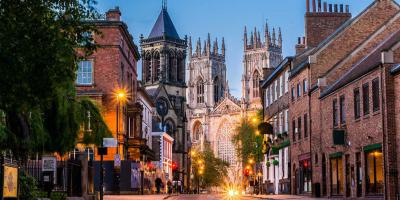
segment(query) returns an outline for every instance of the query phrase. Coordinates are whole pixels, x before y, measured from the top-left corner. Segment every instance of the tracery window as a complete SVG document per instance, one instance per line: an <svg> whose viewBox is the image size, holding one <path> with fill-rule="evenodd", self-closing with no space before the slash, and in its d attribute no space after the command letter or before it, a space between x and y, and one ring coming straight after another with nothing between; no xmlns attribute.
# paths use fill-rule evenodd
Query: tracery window
<svg viewBox="0 0 400 200"><path fill-rule="evenodd" d="M260 76L259 78L259 73L256 71L253 75L253 97L255 98L259 97L259 82Z"/></svg>
<svg viewBox="0 0 400 200"><path fill-rule="evenodd" d="M214 80L214 101L216 104L219 100L219 96L220 98L219 93L219 81L217 76Z"/></svg>
<svg viewBox="0 0 400 200"><path fill-rule="evenodd" d="M200 79L199 81L198 79L197 86L197 103L204 103L204 84L202 79Z"/></svg>
<svg viewBox="0 0 400 200"><path fill-rule="evenodd" d="M223 122L218 132L218 157L223 160L227 162L232 166L232 165L236 164L237 160L236 159L236 152L234 144L232 142L233 131L231 124L226 122Z"/></svg>

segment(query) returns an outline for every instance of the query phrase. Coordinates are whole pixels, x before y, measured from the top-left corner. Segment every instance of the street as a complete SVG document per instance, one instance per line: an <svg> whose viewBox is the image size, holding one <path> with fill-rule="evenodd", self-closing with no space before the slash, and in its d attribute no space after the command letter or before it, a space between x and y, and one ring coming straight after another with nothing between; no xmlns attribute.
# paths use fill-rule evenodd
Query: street
<svg viewBox="0 0 400 200"><path fill-rule="evenodd" d="M215 194L190 195L189 195L184 194L184 195L171 196L163 195L142 195L144 196L136 195L129 195L109 196L105 196L104 200L161 200L165 199L172 200L229 200L229 198L225 198L223 195ZM235 198L235 200L239 199L242 200L269 199L268 200L272 199L281 200L294 199L292 200L305 199L317 199L315 198L307 197L307 196L285 195L261 195L259 196L240 196L239 198Z"/></svg>

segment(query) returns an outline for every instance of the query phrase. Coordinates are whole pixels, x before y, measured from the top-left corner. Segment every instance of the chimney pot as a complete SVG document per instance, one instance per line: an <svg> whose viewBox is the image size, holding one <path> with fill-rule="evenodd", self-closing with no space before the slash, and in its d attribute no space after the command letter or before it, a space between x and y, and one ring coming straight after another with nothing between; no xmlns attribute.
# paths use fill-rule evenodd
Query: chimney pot
<svg viewBox="0 0 400 200"><path fill-rule="evenodd" d="M336 4L334 4L334 12L337 13L338 11L338 5Z"/></svg>
<svg viewBox="0 0 400 200"><path fill-rule="evenodd" d="M301 44L301 37L298 37L298 44Z"/></svg>
<svg viewBox="0 0 400 200"><path fill-rule="evenodd" d="M329 12L332 12L332 4L329 4Z"/></svg>
<svg viewBox="0 0 400 200"><path fill-rule="evenodd" d="M327 2L324 2L323 5L324 9L323 7L325 13L326 11L327 13Z"/></svg>
<svg viewBox="0 0 400 200"><path fill-rule="evenodd" d="M316 12L316 0L312 0L312 6L313 12Z"/></svg>
<svg viewBox="0 0 400 200"><path fill-rule="evenodd" d="M318 0L318 12L321 12L322 11L321 7L322 8L321 4L321 0Z"/></svg>
<svg viewBox="0 0 400 200"><path fill-rule="evenodd" d="M343 4L340 4L340 13L343 13Z"/></svg>
<svg viewBox="0 0 400 200"><path fill-rule="evenodd" d="M302 44L305 45L305 39L306 41L305 37L302 37Z"/></svg>
<svg viewBox="0 0 400 200"><path fill-rule="evenodd" d="M306 0L306 11L309 12L310 12L310 0Z"/></svg>
<svg viewBox="0 0 400 200"><path fill-rule="evenodd" d="M349 5L346 5L346 13L349 13Z"/></svg>

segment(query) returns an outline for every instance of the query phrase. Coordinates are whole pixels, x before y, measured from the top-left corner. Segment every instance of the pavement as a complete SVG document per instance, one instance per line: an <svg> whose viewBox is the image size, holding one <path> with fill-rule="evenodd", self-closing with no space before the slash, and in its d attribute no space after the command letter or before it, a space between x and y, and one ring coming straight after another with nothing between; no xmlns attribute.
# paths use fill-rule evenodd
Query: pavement
<svg viewBox="0 0 400 200"><path fill-rule="evenodd" d="M109 195L104 197L104 200L162 200L166 199L171 200L225 200L224 196L216 194L212 194L190 195L182 194L180 195L125 195L120 195L116 196ZM260 199L267 200L282 200L286 199L293 200L300 200L305 199L314 200L318 199L305 196L287 195L244 195L237 199L244 200L256 200ZM317 198L319 199L317 200L321 200L321 198Z"/></svg>

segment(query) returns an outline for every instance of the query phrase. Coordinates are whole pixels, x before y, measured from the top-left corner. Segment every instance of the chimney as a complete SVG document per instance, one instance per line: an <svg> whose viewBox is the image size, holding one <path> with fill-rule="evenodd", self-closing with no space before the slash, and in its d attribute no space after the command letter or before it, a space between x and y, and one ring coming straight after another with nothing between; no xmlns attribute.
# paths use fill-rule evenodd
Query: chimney
<svg viewBox="0 0 400 200"><path fill-rule="evenodd" d="M340 5L340 9L338 4L331 4L327 2L323 2L323 12L321 12L322 8L321 7L321 0L318 0L318 12L307 12L305 15L305 30L306 36L305 48L309 48L316 47L321 42L334 32L344 23L351 18L351 14L348 12L343 12L343 4ZM315 4L316 0L313 0L313 10L315 10ZM346 10L349 8L346 6Z"/></svg>
<svg viewBox="0 0 400 200"><path fill-rule="evenodd" d="M316 0L312 0L312 8L313 12L316 12Z"/></svg>
<svg viewBox="0 0 400 200"><path fill-rule="evenodd" d="M106 20L111 21L120 21L121 13L119 9L119 7L115 7L114 9L111 9L106 12Z"/></svg>
<svg viewBox="0 0 400 200"><path fill-rule="evenodd" d="M304 53L305 47L305 38L303 37L298 37L298 42L295 46L296 55L298 55L302 53L303 51Z"/></svg>
<svg viewBox="0 0 400 200"><path fill-rule="evenodd" d="M321 12L322 11L321 7L322 9L321 0L318 0L318 12Z"/></svg>

